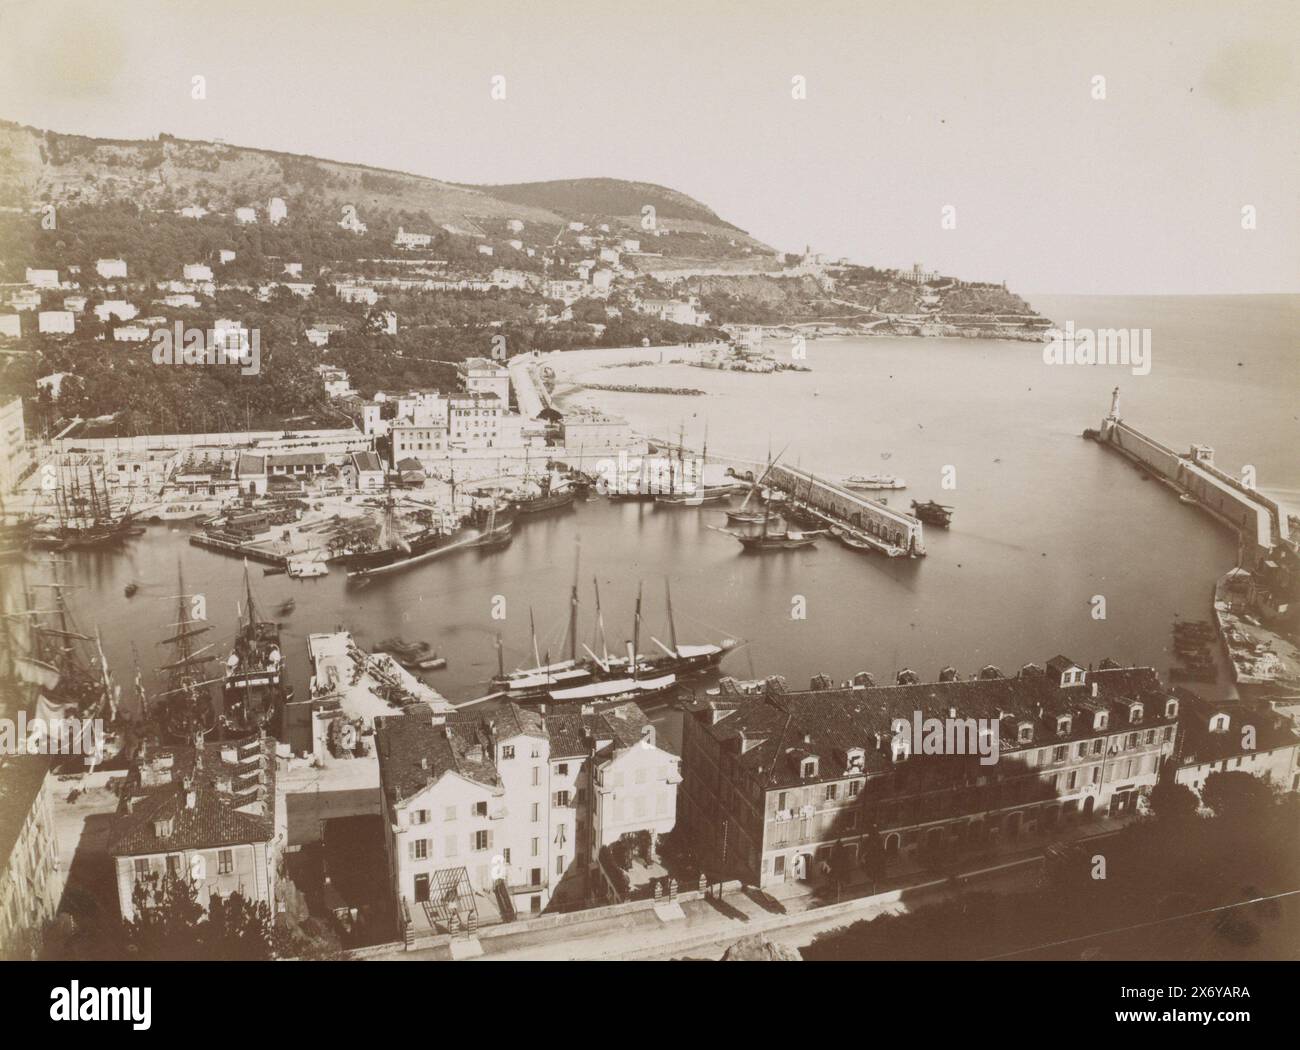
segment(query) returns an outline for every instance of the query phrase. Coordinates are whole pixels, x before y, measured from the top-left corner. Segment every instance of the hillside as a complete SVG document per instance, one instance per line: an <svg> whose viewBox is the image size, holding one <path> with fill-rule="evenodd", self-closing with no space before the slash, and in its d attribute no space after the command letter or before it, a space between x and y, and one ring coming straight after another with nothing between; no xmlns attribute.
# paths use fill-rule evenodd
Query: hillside
<svg viewBox="0 0 1300 1050"><path fill-rule="evenodd" d="M61 134L0 120L0 206L25 209L37 203L98 204L128 199L146 209L169 210L197 203L216 213L252 205L263 207L272 195L284 198L292 215L297 202L314 208L354 206L364 221L370 213L389 213L475 235L498 232L509 219L556 229L571 221L604 222L626 228L636 237L644 204L654 205L659 222L703 242L705 258L772 252L692 198L661 186L602 178L477 187L450 183L419 175L254 148L160 136L156 141L113 140Z"/></svg>

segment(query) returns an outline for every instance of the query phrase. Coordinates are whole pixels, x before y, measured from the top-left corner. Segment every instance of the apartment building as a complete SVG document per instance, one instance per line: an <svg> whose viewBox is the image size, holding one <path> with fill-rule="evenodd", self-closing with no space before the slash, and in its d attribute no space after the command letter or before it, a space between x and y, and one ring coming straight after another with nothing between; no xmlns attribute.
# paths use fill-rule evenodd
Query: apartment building
<svg viewBox="0 0 1300 1050"><path fill-rule="evenodd" d="M465 383L467 391L472 394L493 394L498 398L502 406L507 406L509 402L509 372L505 367L489 359L480 357L469 359L465 365Z"/></svg>
<svg viewBox="0 0 1300 1050"><path fill-rule="evenodd" d="M1285 790L1300 791L1300 734L1291 720L1267 707L1257 707L1237 701L1208 701L1183 690L1184 707L1180 723L1182 729L1175 781L1200 794L1209 775L1215 772L1245 772L1260 777Z"/></svg>
<svg viewBox="0 0 1300 1050"><path fill-rule="evenodd" d="M1174 752L1180 704L1150 668L1121 668L1107 660L1095 671L1058 656L1042 668L1028 664L1013 678L987 667L976 679L961 681L951 672L938 682L876 687L864 678L861 685L789 693L776 680L752 694L734 688L690 702L684 724L681 823L710 870L766 886L790 880L817 881L834 872L851 873L879 850L884 859L923 848L948 851L1047 830L1060 821L1135 812ZM947 752L927 736L917 741L916 726L952 727Z"/></svg>
<svg viewBox="0 0 1300 1050"><path fill-rule="evenodd" d="M51 806L52 778L50 762L44 755L0 756L0 959L29 958L43 925L54 918L59 904L58 851Z"/></svg>
<svg viewBox="0 0 1300 1050"><path fill-rule="evenodd" d="M451 443L468 448L490 448L500 444L505 405L495 393L466 393L453 395L449 399L448 436Z"/></svg>
<svg viewBox="0 0 1300 1050"><path fill-rule="evenodd" d="M424 930L453 931L581 904L602 893L597 875L599 850L624 835L645 831L660 835L674 827L680 771L677 756L656 745L654 729L636 704L598 705L549 713L509 704L487 716L438 715L425 705L414 705L401 714L376 718L376 738L390 875L398 911L405 924Z"/></svg>
<svg viewBox="0 0 1300 1050"><path fill-rule="evenodd" d="M0 494L7 494L13 491L32 464L31 453L26 441L23 402L21 398L14 399L0 404Z"/></svg>
<svg viewBox="0 0 1300 1050"><path fill-rule="evenodd" d="M286 829L284 799L277 789L275 746L270 737L173 747L149 747L135 761L123 787L121 805L109 831L109 854L113 858L119 902L123 917L130 922L135 914L134 892L137 882L170 876L189 879L197 886L199 902L206 908L211 898L239 892L248 900L275 910L277 872Z"/></svg>

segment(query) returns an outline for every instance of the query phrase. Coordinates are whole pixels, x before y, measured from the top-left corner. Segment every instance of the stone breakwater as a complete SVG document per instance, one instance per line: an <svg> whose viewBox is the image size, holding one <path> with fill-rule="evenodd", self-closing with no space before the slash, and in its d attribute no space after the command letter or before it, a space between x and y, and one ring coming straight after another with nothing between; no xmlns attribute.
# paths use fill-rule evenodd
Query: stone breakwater
<svg viewBox="0 0 1300 1050"><path fill-rule="evenodd" d="M620 384L603 384L581 383L574 385L583 389L624 393L644 393L665 395L702 396L707 392L696 388L686 388Z"/></svg>

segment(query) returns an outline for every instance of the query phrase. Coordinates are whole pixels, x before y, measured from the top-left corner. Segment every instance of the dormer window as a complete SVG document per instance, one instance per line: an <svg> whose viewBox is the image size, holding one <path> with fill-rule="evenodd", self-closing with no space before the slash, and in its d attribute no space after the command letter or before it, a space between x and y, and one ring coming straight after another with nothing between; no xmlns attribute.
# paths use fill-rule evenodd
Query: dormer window
<svg viewBox="0 0 1300 1050"><path fill-rule="evenodd" d="M1033 727L1031 722L1022 722L1018 724L1017 741L1022 744L1031 742L1033 737Z"/></svg>
<svg viewBox="0 0 1300 1050"><path fill-rule="evenodd" d="M1229 727L1229 716L1225 713L1220 713L1215 715L1210 720L1209 727L1210 732L1221 733L1227 732Z"/></svg>
<svg viewBox="0 0 1300 1050"><path fill-rule="evenodd" d="M1104 711L1097 711L1094 716L1094 730L1105 730L1108 726L1108 712Z"/></svg>
<svg viewBox="0 0 1300 1050"><path fill-rule="evenodd" d="M1167 701L1165 709L1165 716L1168 718L1173 718L1177 716L1178 712L1178 701L1172 698Z"/></svg>
<svg viewBox="0 0 1300 1050"><path fill-rule="evenodd" d="M1056 724L1056 731L1059 736L1064 736L1070 734L1072 721L1069 715L1058 716Z"/></svg>
<svg viewBox="0 0 1300 1050"><path fill-rule="evenodd" d="M1134 724L1141 723L1143 719L1143 705L1140 703L1135 703L1130 706L1129 710L1130 722Z"/></svg>
<svg viewBox="0 0 1300 1050"><path fill-rule="evenodd" d="M1086 672L1083 669L1075 667L1071 667L1061 673L1061 688L1067 688L1082 685L1084 684Z"/></svg>
<svg viewBox="0 0 1300 1050"><path fill-rule="evenodd" d="M847 764L849 769L854 770L861 770L865 762L865 751L860 748L853 748L848 750L847 755Z"/></svg>
<svg viewBox="0 0 1300 1050"><path fill-rule="evenodd" d="M816 777L818 773L818 760L815 758L805 758L801 764L801 776L806 779Z"/></svg>

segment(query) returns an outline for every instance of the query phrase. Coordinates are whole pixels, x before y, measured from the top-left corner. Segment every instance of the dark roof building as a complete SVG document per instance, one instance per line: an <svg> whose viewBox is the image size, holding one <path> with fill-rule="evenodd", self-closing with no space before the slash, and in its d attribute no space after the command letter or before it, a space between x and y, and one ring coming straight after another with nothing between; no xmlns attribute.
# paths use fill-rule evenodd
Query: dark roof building
<svg viewBox="0 0 1300 1050"><path fill-rule="evenodd" d="M1087 669L1064 657L1055 657L1044 672L1029 665L1016 677L996 676L987 669L974 679L791 692L772 680L757 695L729 690L685 705L681 822L709 863L762 884L813 877L829 868L837 849L842 870L853 870L872 841L891 853L928 843L934 847L1013 836L1070 816L1130 813L1155 783L1163 760L1173 753L1179 703L1150 668Z"/></svg>
<svg viewBox="0 0 1300 1050"><path fill-rule="evenodd" d="M115 858L120 903L124 917L132 918L137 882L169 876L189 878L199 885L201 901L238 891L247 898L273 906L278 849L283 838L284 816L277 789L274 741L267 737L187 746L146 746L136 759L123 785L121 804L109 832L109 855Z"/></svg>

